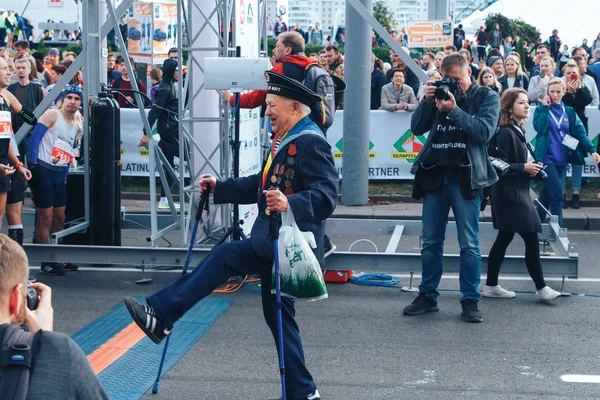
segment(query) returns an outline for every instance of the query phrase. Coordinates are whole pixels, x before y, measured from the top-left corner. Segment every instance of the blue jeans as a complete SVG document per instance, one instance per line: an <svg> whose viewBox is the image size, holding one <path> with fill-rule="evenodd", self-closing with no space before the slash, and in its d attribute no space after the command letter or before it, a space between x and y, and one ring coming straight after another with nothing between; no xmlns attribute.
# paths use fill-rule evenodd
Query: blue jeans
<svg viewBox="0 0 600 400"><path fill-rule="evenodd" d="M158 318L169 328L198 302L233 276L257 273L261 275L261 288L263 312L267 324L277 344L278 340L277 305L275 295L271 294L271 277L274 254L259 255L255 253L249 239L221 244L210 255L190 273L182 276L153 295L147 298L147 303L155 309ZM282 297L282 321L286 387L288 399L305 398L316 390L316 386L310 373L306 367L302 344L298 327L294 318L295 314L294 299Z"/></svg>
<svg viewBox="0 0 600 400"><path fill-rule="evenodd" d="M421 252L422 262L422 281L419 287L419 292L425 294L434 301L437 302L439 295L438 288L443 272L443 248L450 207L455 215L460 251L460 290L462 294L461 302L465 300L477 300L481 297L479 290L481 266L481 259L478 236L478 224L482 194L481 189L474 200L465 200L462 196L459 189L459 177L445 177L443 190L433 193L426 193L424 197L422 217L422 248Z"/></svg>
<svg viewBox="0 0 600 400"><path fill-rule="evenodd" d="M566 165L550 165L548 164L545 169L546 173L548 174L548 178L543 185L538 199L541 204L548 209L552 215L557 215L559 219L559 226L563 227L563 220L562 211L564 187L562 183L566 175ZM541 221L544 222L546 218L546 213L544 209L538 205L537 207L537 211Z"/></svg>
<svg viewBox="0 0 600 400"><path fill-rule="evenodd" d="M582 182L583 165L572 164L571 167L572 176L572 180L571 185L572 191L576 191L578 192L581 190ZM561 182L563 187L563 192L566 188L566 180L567 178L565 173L562 178Z"/></svg>

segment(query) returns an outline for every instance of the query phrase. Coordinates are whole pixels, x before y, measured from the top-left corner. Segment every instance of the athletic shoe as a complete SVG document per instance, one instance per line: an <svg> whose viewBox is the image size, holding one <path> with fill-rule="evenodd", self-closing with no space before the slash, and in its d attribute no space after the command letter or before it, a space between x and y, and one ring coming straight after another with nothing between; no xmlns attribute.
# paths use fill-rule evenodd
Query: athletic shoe
<svg viewBox="0 0 600 400"><path fill-rule="evenodd" d="M60 276L65 274L65 272L62 266L62 263L47 263L43 264L40 270L41 273L53 276Z"/></svg>
<svg viewBox="0 0 600 400"><path fill-rule="evenodd" d="M317 389L315 392L310 395L306 397L306 400L320 400L320 395Z"/></svg>
<svg viewBox="0 0 600 400"><path fill-rule="evenodd" d="M325 234L324 243L324 258L327 257L334 252L337 248L331 241L330 237L326 235Z"/></svg>
<svg viewBox="0 0 600 400"><path fill-rule="evenodd" d="M420 293L414 301L403 309L403 315L419 315L428 312L434 312L439 310L438 304L431 299L423 293Z"/></svg>
<svg viewBox="0 0 600 400"><path fill-rule="evenodd" d="M301 400L319 400L321 399L318 390L315 391L315 392L306 397L301 398ZM278 398L272 399L270 400L280 400L283 398L279 397Z"/></svg>
<svg viewBox="0 0 600 400"><path fill-rule="evenodd" d="M550 242L546 239L540 239L539 241L539 245L542 246L544 245L549 246L550 244Z"/></svg>
<svg viewBox="0 0 600 400"><path fill-rule="evenodd" d="M60 263L65 271L76 271L80 268L76 265L71 263Z"/></svg>
<svg viewBox="0 0 600 400"><path fill-rule="evenodd" d="M551 301L561 296L560 292L554 290L548 286L546 286L540 290L537 291L537 296L539 300L544 301Z"/></svg>
<svg viewBox="0 0 600 400"><path fill-rule="evenodd" d="M475 323L483 322L482 312L478 308L478 301L474 300L466 300L461 302L462 310L461 314L466 322Z"/></svg>
<svg viewBox="0 0 600 400"><path fill-rule="evenodd" d="M154 342L158 344L167 336L171 334L171 329L167 329L163 323L156 317L156 314L152 307L148 305L142 305L132 297L127 297L125 300L125 304L133 320L144 333Z"/></svg>
<svg viewBox="0 0 600 400"><path fill-rule="evenodd" d="M165 201L159 201L158 205L158 209L170 209L170 207L168 201L164 200ZM176 210L179 210L180 208L180 204L178 203L174 203L174 206Z"/></svg>
<svg viewBox="0 0 600 400"><path fill-rule="evenodd" d="M514 291L510 291L503 288L500 285L492 286L485 285L485 286L482 292L482 297L495 298L514 298L516 294Z"/></svg>

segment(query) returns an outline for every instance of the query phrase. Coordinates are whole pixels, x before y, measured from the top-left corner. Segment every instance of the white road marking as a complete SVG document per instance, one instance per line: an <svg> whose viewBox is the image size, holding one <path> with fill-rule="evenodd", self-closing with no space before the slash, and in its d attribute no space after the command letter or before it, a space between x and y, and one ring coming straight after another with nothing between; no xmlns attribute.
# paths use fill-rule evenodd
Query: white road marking
<svg viewBox="0 0 600 400"><path fill-rule="evenodd" d="M576 375L572 374L574 375L562 375L560 379L564 382L573 383L593 383L600 384L600 375Z"/></svg>

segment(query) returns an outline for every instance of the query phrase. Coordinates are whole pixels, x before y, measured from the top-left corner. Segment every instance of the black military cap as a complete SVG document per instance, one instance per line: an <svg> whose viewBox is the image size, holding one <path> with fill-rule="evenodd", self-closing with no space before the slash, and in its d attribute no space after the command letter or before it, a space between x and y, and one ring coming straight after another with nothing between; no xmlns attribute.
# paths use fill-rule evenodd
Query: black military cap
<svg viewBox="0 0 600 400"><path fill-rule="evenodd" d="M315 104L315 102L321 100L320 96L305 86L300 82L271 71L266 71L265 76L267 83L267 93L275 94L284 97L292 99L300 102L311 107Z"/></svg>

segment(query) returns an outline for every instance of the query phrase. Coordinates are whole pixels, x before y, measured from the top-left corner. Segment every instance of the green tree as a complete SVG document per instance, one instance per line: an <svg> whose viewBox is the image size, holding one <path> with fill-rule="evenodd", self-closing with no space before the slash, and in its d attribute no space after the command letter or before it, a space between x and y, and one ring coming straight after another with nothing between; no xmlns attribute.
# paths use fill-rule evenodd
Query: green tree
<svg viewBox="0 0 600 400"><path fill-rule="evenodd" d="M375 19L389 32L393 30L397 23L392 14L382 1L376 1L374 5L372 14ZM379 39L379 33L375 32L377 39Z"/></svg>
<svg viewBox="0 0 600 400"><path fill-rule="evenodd" d="M513 37L518 36L522 39L530 43L535 43L540 36L540 33L537 28L519 19L510 19L500 14L490 14L486 19L486 25L488 32L494 29L496 23L498 24L504 37L511 36Z"/></svg>

